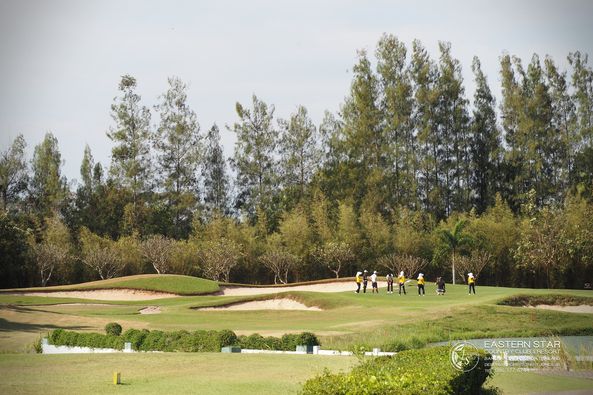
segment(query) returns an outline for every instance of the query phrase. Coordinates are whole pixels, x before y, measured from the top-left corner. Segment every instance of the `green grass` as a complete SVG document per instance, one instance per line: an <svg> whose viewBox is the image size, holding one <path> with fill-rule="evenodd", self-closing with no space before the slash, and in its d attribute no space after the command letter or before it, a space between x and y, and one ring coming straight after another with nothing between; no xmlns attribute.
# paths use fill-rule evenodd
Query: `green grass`
<svg viewBox="0 0 593 395"><path fill-rule="evenodd" d="M566 391L591 390L593 387L593 379L563 376L551 373L519 372L495 372L493 377L486 382L485 388L497 388L505 395L520 395L527 394L563 392Z"/></svg>
<svg viewBox="0 0 593 395"><path fill-rule="evenodd" d="M477 295L467 295L465 285L449 286L445 297L436 296L432 285L427 285L427 296L419 297L410 287L408 295L386 294L357 294L353 292L325 293L286 291L278 295L300 301L309 306L320 306L324 311L200 311L197 307L212 306L257 299L269 299L275 295L237 296L218 296L212 295L192 296L146 301L94 301L64 298L0 295L0 351L22 351L40 335L50 330L60 328L84 331L102 331L105 324L112 321L119 322L125 328L174 330L231 329L240 334L260 333L266 336L307 331L316 333L320 337L325 348L349 349L354 345L392 349L417 348L432 342L463 338L593 334L591 314L577 314L497 305L502 300L518 294L537 296L547 296L551 291L492 287L479 287ZM554 294L584 298L592 294L588 291L554 290ZM153 315L138 315L139 308L152 305L160 306L162 313ZM96 303L101 305L63 305L65 303Z"/></svg>
<svg viewBox="0 0 593 395"><path fill-rule="evenodd" d="M70 285L19 289L2 290L2 291L37 292L68 291L98 290L107 289L131 289L173 293L180 295L200 295L214 293L220 290L217 282L195 277L179 275L172 275L164 274L160 275L152 274L146 274L144 275L137 275Z"/></svg>
<svg viewBox="0 0 593 395"><path fill-rule="evenodd" d="M327 368L332 371L347 370L357 361L352 357L336 357L304 355L264 355L205 353L166 353L144 354L32 355L0 355L0 370L2 377L0 384L0 393L13 394L105 394L109 393L176 394L267 394L296 394L303 382ZM112 375L116 371L121 373L123 385L117 387L111 383Z"/></svg>
<svg viewBox="0 0 593 395"><path fill-rule="evenodd" d="M195 308L277 297L273 295L238 296L202 295L143 301L94 301L79 299L0 294L0 352L30 352L30 345L42 335L53 329L102 332L106 323L116 321L126 328L170 330L230 329L239 334L260 333L265 336L309 331L319 335L323 348L349 349L357 345L397 349L421 347L430 342L464 338L593 334L593 315L533 309L499 304L518 295L526 295L531 300L555 299L588 304L593 293L579 290L541 290L478 286L477 295L468 295L466 287L448 285L446 297L434 295L434 285L427 283L427 296L419 297L412 286L405 297L394 294L357 294L353 292L325 293L294 291L280 286L280 296L295 299L309 306L320 306L324 311L202 311ZM21 383L21 393L42 392L43 381L48 381L49 393L101 393L115 390L109 382L113 370L121 370L126 384L117 391L142 392L195 392L197 387L203 393L294 393L307 378L316 374L324 366L334 369L347 368L352 360L338 358L316 359L309 356L266 356L207 354L167 354L49 356L0 354L0 373L5 378L0 393L17 393L17 383ZM86 289L129 287L190 293L204 290L202 280L183 276L135 276L126 278L83 284ZM537 383L540 376L533 373L519 374L499 373L491 383L513 393L531 392L530 383ZM584 384L579 378L542 379L569 383L557 388L570 390ZM140 315L137 310L146 306L160 306L162 314ZM233 372L229 380L223 380L227 372ZM77 286L67 286L60 289L72 289Z"/></svg>

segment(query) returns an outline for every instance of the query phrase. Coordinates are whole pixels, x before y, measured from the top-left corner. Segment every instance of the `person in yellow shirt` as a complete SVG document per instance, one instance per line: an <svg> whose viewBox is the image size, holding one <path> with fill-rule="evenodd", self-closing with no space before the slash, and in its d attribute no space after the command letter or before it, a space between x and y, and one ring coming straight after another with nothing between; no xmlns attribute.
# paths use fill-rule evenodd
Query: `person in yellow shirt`
<svg viewBox="0 0 593 395"><path fill-rule="evenodd" d="M418 294L424 296L425 294L424 284L425 284L424 274L423 273L419 273L417 280L418 292Z"/></svg>
<svg viewBox="0 0 593 395"><path fill-rule="evenodd" d="M405 285L406 279L403 271L401 271L398 277L399 293L400 296L403 290L404 295L406 295Z"/></svg>
<svg viewBox="0 0 593 395"><path fill-rule="evenodd" d="M357 290L356 288L355 293L359 293L362 281L362 272L357 272L356 275L355 279L357 286Z"/></svg>
<svg viewBox="0 0 593 395"><path fill-rule="evenodd" d="M468 273L468 278L467 280L469 288L469 295L471 295L473 290L473 294L475 294L475 275L474 277L473 273Z"/></svg>

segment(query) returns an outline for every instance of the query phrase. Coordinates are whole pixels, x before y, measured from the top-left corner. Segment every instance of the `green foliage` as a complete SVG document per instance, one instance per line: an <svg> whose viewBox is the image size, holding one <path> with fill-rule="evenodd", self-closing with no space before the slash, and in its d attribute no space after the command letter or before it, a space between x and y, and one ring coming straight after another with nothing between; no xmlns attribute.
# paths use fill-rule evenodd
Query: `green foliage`
<svg viewBox="0 0 593 395"><path fill-rule="evenodd" d="M238 339L238 344L241 348L250 349L265 349L272 350L295 351L296 346L303 345L311 346L320 345L318 338L313 334L308 332L304 332L299 334L285 334L280 338L269 336L271 337L264 337L257 333L247 336L240 336Z"/></svg>
<svg viewBox="0 0 593 395"><path fill-rule="evenodd" d="M105 331L107 335L117 336L121 335L122 331L122 329L121 325L116 322L112 322L105 325Z"/></svg>
<svg viewBox="0 0 593 395"><path fill-rule="evenodd" d="M108 335L110 334L105 335L97 333L81 333L59 329L58 330L52 331L49 336L49 342L53 345L62 346L100 348L111 348L121 350L124 346L124 340L121 336Z"/></svg>
<svg viewBox="0 0 593 395"><path fill-rule="evenodd" d="M134 350L139 350L149 332L147 329L141 330L131 328L125 331L122 335L124 342L130 342Z"/></svg>
<svg viewBox="0 0 593 395"><path fill-rule="evenodd" d="M24 285L27 275L27 268L33 254L32 248L28 242L30 238L28 234L19 227L4 213L0 213L0 287L5 288L17 285Z"/></svg>
<svg viewBox="0 0 593 395"><path fill-rule="evenodd" d="M326 371L321 375L309 380L304 384L301 394L306 395L333 394L383 394L387 393L408 394L415 394L426 393L443 395L448 394L479 394L482 385L490 375L489 367L491 362L491 356L483 352L472 358L478 358L477 367L467 373L454 369L449 360L449 347L436 347L427 349L404 351L399 353L393 357L379 357L363 363L347 373L334 374ZM473 365L476 359L472 359L469 363Z"/></svg>
<svg viewBox="0 0 593 395"><path fill-rule="evenodd" d="M213 331L201 330L190 332L184 330L168 332L157 330L150 331L146 330L128 329L120 336L106 328L107 335L95 333L81 333L59 329L51 332L49 336L49 342L54 345L77 346L83 347L123 349L124 342L130 342L134 350L144 351L185 352L220 352L222 347L236 344L238 340L237 336L231 330Z"/></svg>

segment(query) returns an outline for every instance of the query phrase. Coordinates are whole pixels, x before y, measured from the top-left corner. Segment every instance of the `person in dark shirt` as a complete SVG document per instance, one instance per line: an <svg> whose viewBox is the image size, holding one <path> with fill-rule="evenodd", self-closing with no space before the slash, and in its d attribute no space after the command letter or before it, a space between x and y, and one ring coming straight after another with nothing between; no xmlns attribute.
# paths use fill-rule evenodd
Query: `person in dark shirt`
<svg viewBox="0 0 593 395"><path fill-rule="evenodd" d="M369 271L365 270L363 272L363 293L367 293L366 292L368 281L368 272Z"/></svg>
<svg viewBox="0 0 593 395"><path fill-rule="evenodd" d="M445 288L445 283L442 277L438 277L436 282L437 290L436 289L437 295L444 295L446 291Z"/></svg>

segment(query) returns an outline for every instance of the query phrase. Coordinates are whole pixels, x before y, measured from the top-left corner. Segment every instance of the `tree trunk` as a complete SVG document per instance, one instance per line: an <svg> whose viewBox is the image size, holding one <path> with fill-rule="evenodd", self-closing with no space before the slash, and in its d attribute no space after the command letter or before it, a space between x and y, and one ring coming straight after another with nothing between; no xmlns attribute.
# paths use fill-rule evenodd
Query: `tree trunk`
<svg viewBox="0 0 593 395"><path fill-rule="evenodd" d="M456 283L455 262L455 251L453 251L452 256L452 282L454 286Z"/></svg>

